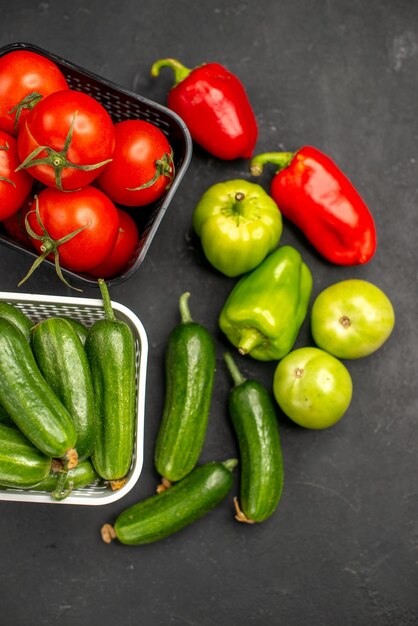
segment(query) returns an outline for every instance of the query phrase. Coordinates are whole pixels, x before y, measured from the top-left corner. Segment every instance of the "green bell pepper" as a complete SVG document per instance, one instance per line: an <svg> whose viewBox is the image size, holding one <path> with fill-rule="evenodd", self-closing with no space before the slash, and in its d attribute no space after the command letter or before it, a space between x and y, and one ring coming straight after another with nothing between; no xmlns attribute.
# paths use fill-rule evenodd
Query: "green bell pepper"
<svg viewBox="0 0 418 626"><path fill-rule="evenodd" d="M200 239L205 256L214 267L227 276L234 277L250 271L259 265L271 251L277 247L282 233L282 217L277 205L261 186L244 180L237 179L218 183L210 187L203 195L196 206L193 215L193 227Z"/></svg>
<svg viewBox="0 0 418 626"><path fill-rule="evenodd" d="M255 359L263 361L279 360L291 350L295 342L301 326L306 316L312 289L312 274L295 248L287 245L280 247L271 254L254 270L240 279L230 293L221 311L219 318L219 326L228 339L243 355L248 354Z"/></svg>

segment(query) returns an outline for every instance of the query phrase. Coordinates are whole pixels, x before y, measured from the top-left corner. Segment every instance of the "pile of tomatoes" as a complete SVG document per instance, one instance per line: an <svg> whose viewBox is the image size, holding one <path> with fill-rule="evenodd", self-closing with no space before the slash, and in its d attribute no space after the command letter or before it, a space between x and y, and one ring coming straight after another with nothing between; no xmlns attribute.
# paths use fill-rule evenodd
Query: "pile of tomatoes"
<svg viewBox="0 0 418 626"><path fill-rule="evenodd" d="M95 277L107 278L121 274L128 265L138 249L140 235L131 211L158 201L170 186L174 177L173 153L167 138L158 127L147 121L131 119L115 123L100 102L87 93L71 89L58 66L48 58L29 50L14 50L0 57L0 220L10 236L21 243L32 246L40 253L32 269L46 257L55 261L56 266Z"/></svg>

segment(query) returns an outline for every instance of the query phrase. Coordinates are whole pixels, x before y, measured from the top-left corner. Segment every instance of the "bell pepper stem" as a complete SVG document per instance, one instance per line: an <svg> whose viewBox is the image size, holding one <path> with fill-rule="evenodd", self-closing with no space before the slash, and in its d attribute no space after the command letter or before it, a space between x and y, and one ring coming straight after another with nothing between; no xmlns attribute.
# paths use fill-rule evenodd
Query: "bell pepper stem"
<svg viewBox="0 0 418 626"><path fill-rule="evenodd" d="M179 302L179 306L181 318L182 323L189 323L193 321L188 304L188 301L190 297L190 292L184 292L180 297Z"/></svg>
<svg viewBox="0 0 418 626"><path fill-rule="evenodd" d="M224 355L225 362L233 380L235 386L238 386L244 383L246 379L241 373L230 353L226 352Z"/></svg>
<svg viewBox="0 0 418 626"><path fill-rule="evenodd" d="M248 329L243 329L238 347L239 354L245 355L247 354L261 343L263 339L263 335L259 331L254 328L246 328Z"/></svg>
<svg viewBox="0 0 418 626"><path fill-rule="evenodd" d="M168 67L172 69L174 73L174 79L175 81L173 86L175 86L183 80L189 75L192 70L186 67L177 60L172 58L167 58L158 60L152 65L151 70L151 74L153 77L157 77L162 67Z"/></svg>
<svg viewBox="0 0 418 626"><path fill-rule="evenodd" d="M270 163L277 166L279 171L289 166L295 154L291 152L269 152L257 155L253 157L250 163L250 173L255 176L258 176L262 174L264 165Z"/></svg>

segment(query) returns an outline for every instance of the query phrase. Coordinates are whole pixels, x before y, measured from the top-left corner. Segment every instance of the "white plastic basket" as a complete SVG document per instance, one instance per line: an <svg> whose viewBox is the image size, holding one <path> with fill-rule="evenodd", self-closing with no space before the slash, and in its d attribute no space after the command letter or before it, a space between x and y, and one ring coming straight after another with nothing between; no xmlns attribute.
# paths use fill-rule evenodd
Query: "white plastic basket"
<svg viewBox="0 0 418 626"><path fill-rule="evenodd" d="M108 504L124 497L135 485L141 473L143 462L145 397L148 342L144 327L136 315L127 307L117 302L112 301L112 306L115 316L128 324L132 331L135 338L136 348L136 368L137 394L136 401L137 413L133 460L124 486L115 492L109 486L94 484L87 487L76 489L66 498L61 501L54 500L49 493L40 491L15 489L0 487L0 501L16 501L58 504L99 505ZM104 312L102 300L85 298L0 292L0 301L7 302L19 308L35 323L50 316L64 316L71 317L88 327L98 320L104 318Z"/></svg>

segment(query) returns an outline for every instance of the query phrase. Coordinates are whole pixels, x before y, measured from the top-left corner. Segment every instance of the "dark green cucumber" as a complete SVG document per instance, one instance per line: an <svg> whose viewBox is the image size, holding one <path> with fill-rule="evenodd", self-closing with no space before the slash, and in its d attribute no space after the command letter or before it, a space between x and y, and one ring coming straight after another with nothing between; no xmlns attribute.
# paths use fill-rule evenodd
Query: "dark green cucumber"
<svg viewBox="0 0 418 626"><path fill-rule="evenodd" d="M154 460L156 469L163 479L173 482L183 479L195 466L200 455L206 433L212 395L216 360L214 342L210 334L206 328L192 320L188 306L188 299L190 295L187 291L180 298L181 323L174 328L169 336L165 360L166 392L162 418L157 437Z"/></svg>
<svg viewBox="0 0 418 626"><path fill-rule="evenodd" d="M230 416L237 436L240 452L241 471L240 504L236 498L235 503L238 521L250 523L263 521L270 517L276 509L281 497L283 486L283 465L282 452L277 418L271 398L265 387L260 383L254 380L247 380L242 376L230 354L226 353L224 357L235 384L229 393L228 405Z"/></svg>
<svg viewBox="0 0 418 626"><path fill-rule="evenodd" d="M99 477L95 471L89 458L80 462L74 469L62 472L62 464L53 460L49 474L40 482L32 488L33 490L50 492L53 498L57 500L62 500L69 495L74 489L78 489L92 484L99 480Z"/></svg>
<svg viewBox="0 0 418 626"><path fill-rule="evenodd" d="M77 438L77 450L79 461L89 457L93 450L95 439L96 411L92 379L87 355L76 331L66 319L51 317L36 324L32 330L32 349L39 368L49 386L69 412L76 428Z"/></svg>
<svg viewBox="0 0 418 626"><path fill-rule="evenodd" d="M85 326L80 322L70 317L64 316L60 316L60 319L63 319L70 323L73 328L76 332L83 346L84 346L87 336L88 332L88 328Z"/></svg>
<svg viewBox="0 0 418 626"><path fill-rule="evenodd" d="M231 459L223 463L211 462L197 467L183 479L163 492L135 504L119 514L113 526L106 524L101 528L102 539L108 544L115 537L122 543L130 545L145 544L160 540L184 528L205 515L225 498L231 490L233 482L232 470L237 463L237 459Z"/></svg>
<svg viewBox="0 0 418 626"><path fill-rule="evenodd" d="M105 318L97 321L90 327L85 346L91 369L96 405L97 416L95 449L92 455L92 463L97 473L104 479L112 481L124 478L130 469L133 453L136 410L136 349L134 336L128 324L114 316L107 287L103 280L99 278L99 285L102 294Z"/></svg>
<svg viewBox="0 0 418 626"><path fill-rule="evenodd" d="M23 313L23 311L18 307L6 302L0 301L0 317L8 320L14 323L21 331L24 335L28 342L30 342L30 337L31 329L34 325L31 319Z"/></svg>
<svg viewBox="0 0 418 626"><path fill-rule="evenodd" d="M1 403L0 405L0 424L4 424L10 426L14 426L14 423L5 409Z"/></svg>
<svg viewBox="0 0 418 626"><path fill-rule="evenodd" d="M16 425L33 444L47 456L65 459L68 470L77 463L77 454L74 448L76 441L76 433L74 425L68 412L46 382L37 365L30 346L21 331L10 321L0 318L0 401Z"/></svg>
<svg viewBox="0 0 418 626"><path fill-rule="evenodd" d="M51 466L51 459L45 455L32 445L30 441L17 429L0 424L0 485L4 487L10 487L24 489L29 489L44 479L49 473Z"/></svg>

